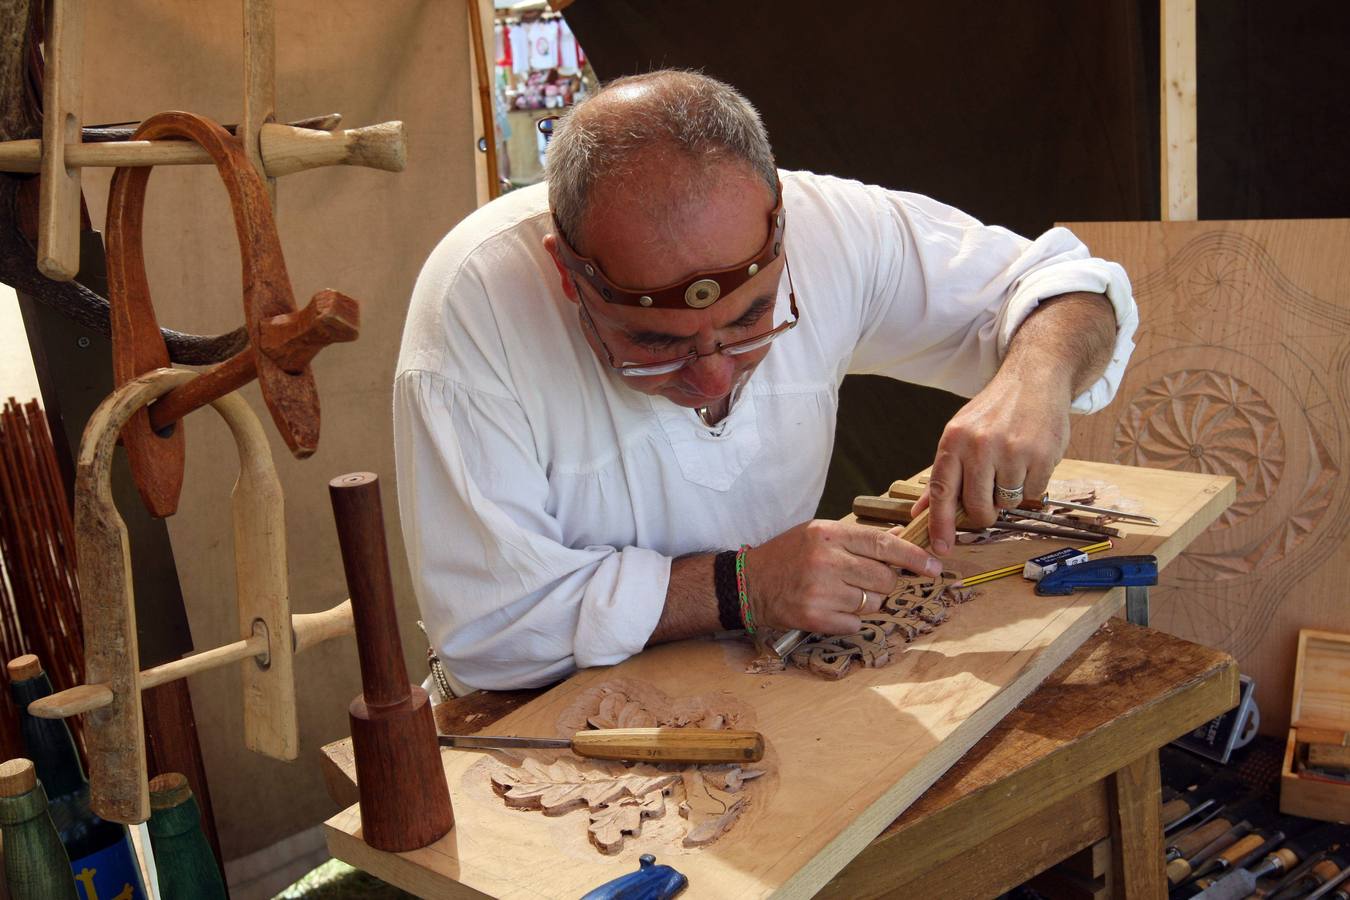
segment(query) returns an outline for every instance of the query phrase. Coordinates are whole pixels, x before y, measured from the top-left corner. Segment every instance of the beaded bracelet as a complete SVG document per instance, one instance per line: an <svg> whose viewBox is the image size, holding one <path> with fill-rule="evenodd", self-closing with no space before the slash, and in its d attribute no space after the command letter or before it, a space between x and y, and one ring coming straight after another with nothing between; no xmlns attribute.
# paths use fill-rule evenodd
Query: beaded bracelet
<svg viewBox="0 0 1350 900"><path fill-rule="evenodd" d="M748 634L754 634L756 629L752 610L750 606L745 568L745 557L750 545L742 545L736 553L735 562L735 568L738 596L742 621Z"/></svg>
<svg viewBox="0 0 1350 900"><path fill-rule="evenodd" d="M714 558L714 588L717 604L720 626L727 631L734 631L743 628L742 618L739 612L737 581L735 569L736 550L726 550L717 553Z"/></svg>

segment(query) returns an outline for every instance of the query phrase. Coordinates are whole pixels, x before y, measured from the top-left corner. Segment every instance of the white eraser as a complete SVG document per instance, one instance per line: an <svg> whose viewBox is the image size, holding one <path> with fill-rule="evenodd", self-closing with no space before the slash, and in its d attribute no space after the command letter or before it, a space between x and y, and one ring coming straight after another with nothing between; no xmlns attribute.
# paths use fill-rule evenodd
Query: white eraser
<svg viewBox="0 0 1350 900"><path fill-rule="evenodd" d="M1023 577L1030 580L1037 581L1059 568L1078 564L1087 561L1089 557L1087 553L1079 549L1071 547L1066 547L1059 550L1033 558L1025 563L1023 571Z"/></svg>

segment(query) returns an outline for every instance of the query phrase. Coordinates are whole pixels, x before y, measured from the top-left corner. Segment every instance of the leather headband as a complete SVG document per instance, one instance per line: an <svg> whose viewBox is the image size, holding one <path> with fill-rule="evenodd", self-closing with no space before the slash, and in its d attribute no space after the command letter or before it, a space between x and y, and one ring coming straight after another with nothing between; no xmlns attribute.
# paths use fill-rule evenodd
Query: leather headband
<svg viewBox="0 0 1350 900"><path fill-rule="evenodd" d="M782 254L785 225L781 184L778 184L778 203L769 214L769 234L763 248L753 257L735 266L720 270L696 273L688 278L659 288L644 290L623 286L608 278L594 259L580 256L569 246L555 220L554 232L560 257L565 267L588 282L608 303L646 308L673 309L704 309L734 291Z"/></svg>

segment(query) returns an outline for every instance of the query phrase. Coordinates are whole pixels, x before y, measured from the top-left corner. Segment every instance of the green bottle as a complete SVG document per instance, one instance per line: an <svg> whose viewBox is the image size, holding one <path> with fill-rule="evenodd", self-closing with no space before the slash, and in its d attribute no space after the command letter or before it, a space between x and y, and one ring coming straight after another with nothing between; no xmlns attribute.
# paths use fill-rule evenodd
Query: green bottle
<svg viewBox="0 0 1350 900"><path fill-rule="evenodd" d="M176 900L226 900L228 896L216 859L202 830L199 809L185 776L179 773L166 773L154 777L149 783L151 810L148 829L155 858L161 897Z"/></svg>
<svg viewBox="0 0 1350 900"><path fill-rule="evenodd" d="M13 658L7 665L11 693L19 710L21 737L49 799L49 812L71 861L71 870L82 891L82 900L141 900L147 896L127 826L101 819L89 807L89 787L69 728L64 720L38 718L28 713L28 705L53 693L50 681L37 656L29 654Z"/></svg>
<svg viewBox="0 0 1350 900"><path fill-rule="evenodd" d="M0 763L0 828L3 832L5 874L11 900L78 900L68 856L49 813L46 793L38 780L33 762L23 757Z"/></svg>

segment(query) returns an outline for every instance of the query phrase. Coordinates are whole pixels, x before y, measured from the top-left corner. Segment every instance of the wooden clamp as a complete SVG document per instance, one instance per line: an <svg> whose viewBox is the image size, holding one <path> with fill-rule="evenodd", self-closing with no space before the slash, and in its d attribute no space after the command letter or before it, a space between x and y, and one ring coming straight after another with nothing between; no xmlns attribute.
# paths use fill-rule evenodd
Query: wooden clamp
<svg viewBox="0 0 1350 900"><path fill-rule="evenodd" d="M211 403L228 424L239 449L240 473L232 493L239 641L139 672L135 609L127 532L111 496L110 468L117 437L129 419L147 404L194 379L189 371L162 369L139 376L116 389L95 411L84 433L76 474L75 529L85 642L85 684L37 701L28 707L33 715L50 719L90 712L85 727L91 785L91 807L103 818L128 824L146 821L150 811L140 692L145 688L238 661L243 678L245 746L276 759L294 760L299 752L293 655L320 642L353 631L350 600L323 613L290 616L283 496L262 424L238 393L212 399Z"/></svg>
<svg viewBox="0 0 1350 900"><path fill-rule="evenodd" d="M65 163L67 147L79 147L82 137L80 118L82 102L81 67L84 25L84 0L51 0L46 38L43 90L43 135L40 167L39 206L39 228L37 267L44 276L57 281L71 281L79 269L81 177L78 169L71 170Z"/></svg>
<svg viewBox="0 0 1350 900"><path fill-rule="evenodd" d="M165 518L176 510L184 469L184 440L181 428L169 428L183 415L256 379L279 432L296 458L305 458L317 449L320 422L319 395L308 362L328 343L355 340L359 327L359 304L353 299L330 289L315 294L306 310L297 311L265 184L246 158L239 141L217 123L186 112L164 112L142 122L133 137L149 139L187 138L201 147L215 163L230 196L243 268L243 305L250 346L133 416L122 436L137 489L152 515ZM146 186L152 169L123 167L114 172L109 195L107 222L107 266L115 383L121 385L148 371L169 365L168 351L155 316L145 269L141 234Z"/></svg>

